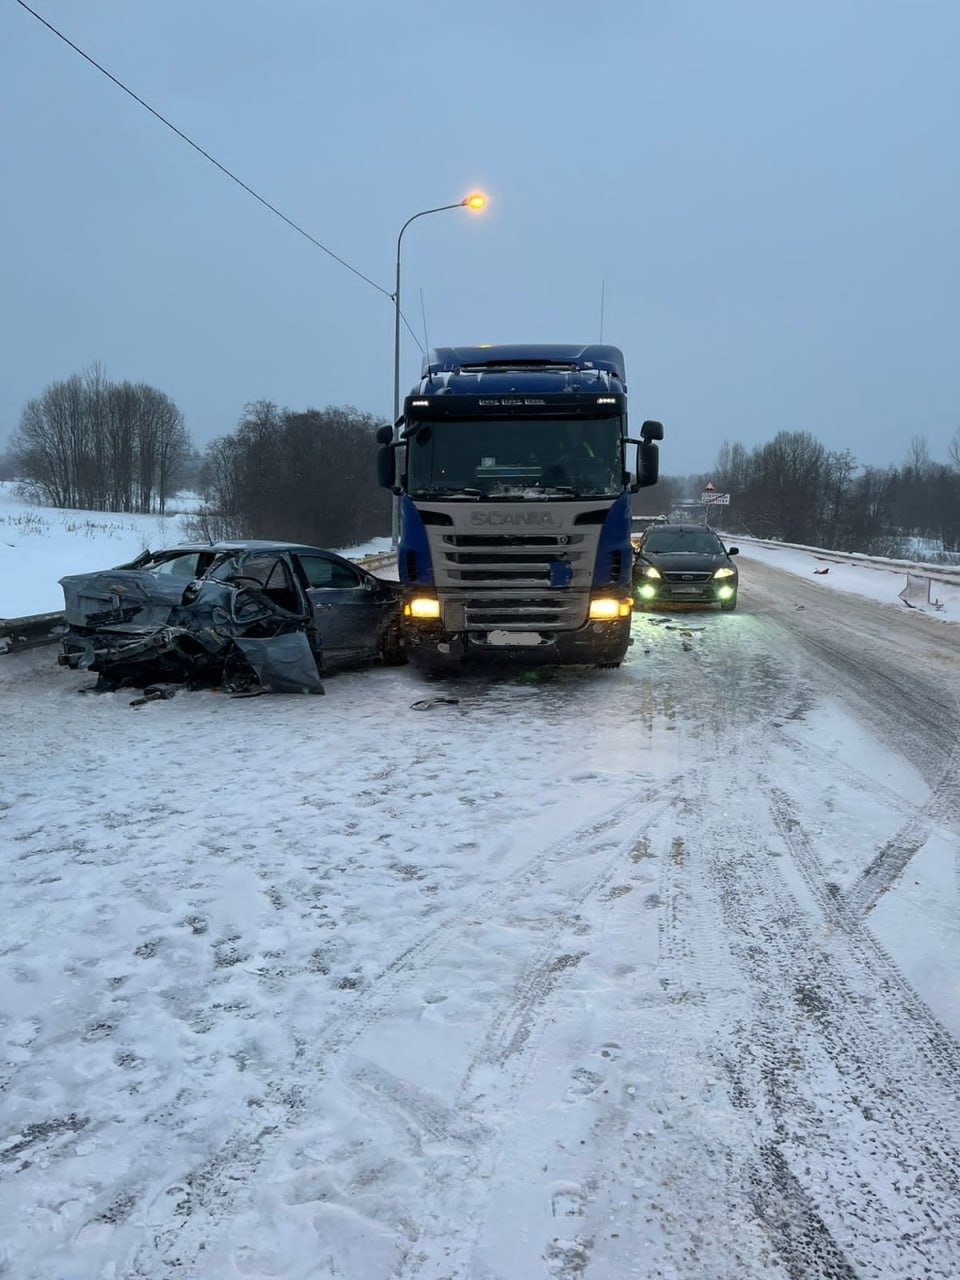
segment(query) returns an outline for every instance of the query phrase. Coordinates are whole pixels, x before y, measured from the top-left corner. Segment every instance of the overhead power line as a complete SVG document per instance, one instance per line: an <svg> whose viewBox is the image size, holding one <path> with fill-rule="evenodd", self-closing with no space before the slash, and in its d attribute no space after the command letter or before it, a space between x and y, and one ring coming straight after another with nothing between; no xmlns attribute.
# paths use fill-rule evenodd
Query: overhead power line
<svg viewBox="0 0 960 1280"><path fill-rule="evenodd" d="M394 295L339 256L257 192L137 94L22 0L17 0L18 4L90 64L230 179L286 224L335 261L393 302ZM417 340L405 317L404 321L415 340Z"/></svg>

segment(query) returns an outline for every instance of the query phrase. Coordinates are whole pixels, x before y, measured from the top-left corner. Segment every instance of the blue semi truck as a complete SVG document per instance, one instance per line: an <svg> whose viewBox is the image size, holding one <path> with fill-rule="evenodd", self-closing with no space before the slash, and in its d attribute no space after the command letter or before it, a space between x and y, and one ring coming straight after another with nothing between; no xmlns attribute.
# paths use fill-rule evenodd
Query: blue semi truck
<svg viewBox="0 0 960 1280"><path fill-rule="evenodd" d="M399 501L398 569L404 587L403 631L411 661L434 670L493 661L618 666L628 648L632 607L631 492L657 482L660 422L644 421L638 440L629 436L624 358L614 345L549 345L438 347L424 356L420 382L404 402L403 415L394 428L381 427L378 476Z"/></svg>

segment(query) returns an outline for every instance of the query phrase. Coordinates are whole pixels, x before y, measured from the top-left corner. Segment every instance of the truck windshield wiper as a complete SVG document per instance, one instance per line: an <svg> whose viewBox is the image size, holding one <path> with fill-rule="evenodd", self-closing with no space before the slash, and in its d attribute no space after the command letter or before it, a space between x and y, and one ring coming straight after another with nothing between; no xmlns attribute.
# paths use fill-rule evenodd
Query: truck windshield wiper
<svg viewBox="0 0 960 1280"><path fill-rule="evenodd" d="M431 498L454 499L464 498L477 499L483 496L479 489L469 488L463 488L449 489L438 485L419 491L410 496L420 498L424 497Z"/></svg>

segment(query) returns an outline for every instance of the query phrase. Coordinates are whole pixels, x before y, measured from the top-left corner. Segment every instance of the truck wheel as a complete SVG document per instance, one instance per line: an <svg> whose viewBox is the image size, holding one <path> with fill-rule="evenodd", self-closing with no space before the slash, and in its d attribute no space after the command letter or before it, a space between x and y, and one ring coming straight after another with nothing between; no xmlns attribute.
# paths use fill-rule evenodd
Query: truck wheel
<svg viewBox="0 0 960 1280"><path fill-rule="evenodd" d="M381 644L380 654L383 664L387 666L397 666L406 664L407 660L406 648L399 627L394 624L385 631Z"/></svg>

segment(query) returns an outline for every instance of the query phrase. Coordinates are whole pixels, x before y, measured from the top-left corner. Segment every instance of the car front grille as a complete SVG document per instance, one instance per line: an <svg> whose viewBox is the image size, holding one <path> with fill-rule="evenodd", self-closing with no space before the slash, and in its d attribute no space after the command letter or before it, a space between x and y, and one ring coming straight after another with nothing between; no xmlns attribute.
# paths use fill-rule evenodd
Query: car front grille
<svg viewBox="0 0 960 1280"><path fill-rule="evenodd" d="M662 580L669 583L686 584L704 584L710 582L714 576L711 571L700 573L692 573L662 572Z"/></svg>

